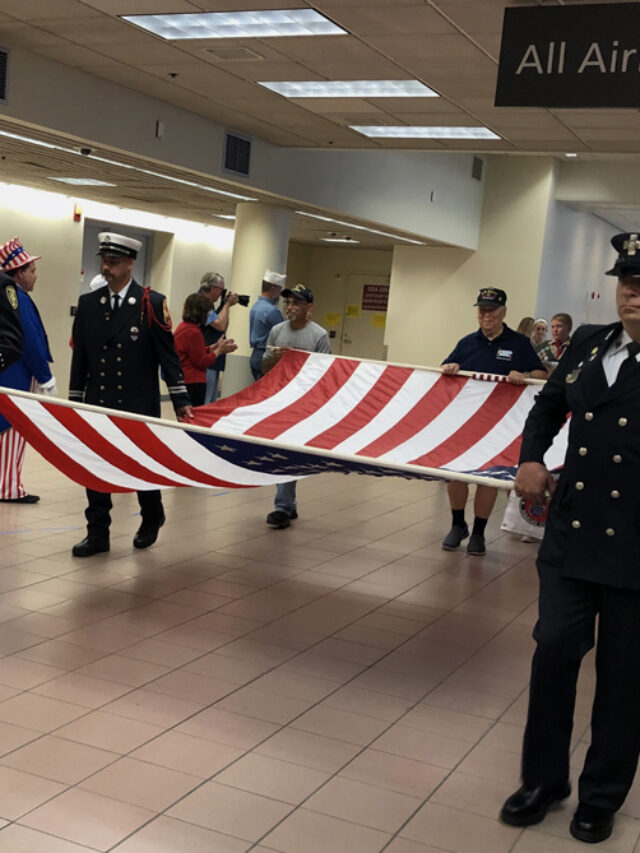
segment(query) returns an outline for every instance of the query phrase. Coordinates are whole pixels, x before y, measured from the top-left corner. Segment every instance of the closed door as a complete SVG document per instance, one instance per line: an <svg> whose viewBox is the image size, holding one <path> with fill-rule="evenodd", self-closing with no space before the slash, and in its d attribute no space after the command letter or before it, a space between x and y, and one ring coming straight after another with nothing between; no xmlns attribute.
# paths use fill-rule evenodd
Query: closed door
<svg viewBox="0 0 640 853"><path fill-rule="evenodd" d="M340 355L379 360L386 360L386 348L384 342L386 319L386 305L388 297L389 275L353 273L348 276L341 338Z"/></svg>

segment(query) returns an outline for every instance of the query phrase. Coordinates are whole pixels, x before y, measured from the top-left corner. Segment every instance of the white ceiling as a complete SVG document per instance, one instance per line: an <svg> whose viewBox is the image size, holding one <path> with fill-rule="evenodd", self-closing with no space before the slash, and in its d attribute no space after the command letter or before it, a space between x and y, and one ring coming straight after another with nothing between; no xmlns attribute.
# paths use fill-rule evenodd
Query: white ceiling
<svg viewBox="0 0 640 853"><path fill-rule="evenodd" d="M533 0L385 0L0 0L0 42L25 49L222 123L226 127L282 146L303 148L392 149L539 154L575 152L588 161L617 156L640 160L640 110L564 110L499 108L493 106L504 6L533 5ZM118 15L302 7L317 9L350 33L343 36L197 40L168 42L121 19ZM256 84L260 80L396 79L416 78L439 93L439 98L308 99L288 100ZM172 190L160 183L106 170L106 177L118 178L117 201L127 203L167 214L211 222L212 195ZM502 137L496 141L368 139L349 129L348 124L485 125ZM50 154L39 148L37 157L24 145L1 139L0 151L9 155L10 162L0 160L0 177L36 186L47 186L42 166L51 174ZM317 241L330 227L296 219L294 238ZM620 0L542 0L536 5L571 5L578 2L616 2ZM58 170L77 173L77 157L71 164L56 154ZM390 246L393 240L365 236L363 245ZM86 176L105 177L105 169L85 163ZM82 194L109 202L107 187L93 194L83 188ZM233 213L233 203L215 199L219 212Z"/></svg>

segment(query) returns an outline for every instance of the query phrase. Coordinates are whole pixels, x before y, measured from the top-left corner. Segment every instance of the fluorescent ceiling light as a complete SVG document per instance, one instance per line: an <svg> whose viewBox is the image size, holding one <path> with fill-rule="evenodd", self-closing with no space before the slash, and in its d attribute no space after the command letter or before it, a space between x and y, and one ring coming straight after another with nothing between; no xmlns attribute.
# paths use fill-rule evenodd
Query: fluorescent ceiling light
<svg viewBox="0 0 640 853"><path fill-rule="evenodd" d="M499 136L485 127L462 127L458 126L450 127L420 126L391 126L376 125L372 126L350 126L351 129L371 138L417 138L440 139L500 139Z"/></svg>
<svg viewBox="0 0 640 853"><path fill-rule="evenodd" d="M211 214L216 218L218 218L226 220L235 220L236 216L235 215L225 214Z"/></svg>
<svg viewBox="0 0 640 853"><path fill-rule="evenodd" d="M113 183L91 178L56 177L50 176L49 179L55 181L74 186L102 186L115 187L118 185Z"/></svg>
<svg viewBox="0 0 640 853"><path fill-rule="evenodd" d="M266 38L286 36L313 36L346 34L346 31L313 9L264 10L231 12L197 13L148 15L128 15L122 16L125 20L168 40L191 39L248 38Z"/></svg>
<svg viewBox="0 0 640 853"><path fill-rule="evenodd" d="M358 244L360 241L354 239L349 237L336 237L334 238L330 237L328 238L321 238L323 242L333 243L354 244Z"/></svg>
<svg viewBox="0 0 640 853"><path fill-rule="evenodd" d="M392 238L401 241L416 245L426 245L423 241L408 238L380 230L345 221L339 220L329 217L304 211L296 210L296 214L321 221L345 226L350 229L363 231Z"/></svg>
<svg viewBox="0 0 640 853"><path fill-rule="evenodd" d="M570 158L574 158L577 157L577 153L566 153L565 156Z"/></svg>
<svg viewBox="0 0 640 853"><path fill-rule="evenodd" d="M259 82L260 85L287 98L375 98L438 97L437 93L430 89L422 83L416 80L353 80L351 81L305 81Z"/></svg>

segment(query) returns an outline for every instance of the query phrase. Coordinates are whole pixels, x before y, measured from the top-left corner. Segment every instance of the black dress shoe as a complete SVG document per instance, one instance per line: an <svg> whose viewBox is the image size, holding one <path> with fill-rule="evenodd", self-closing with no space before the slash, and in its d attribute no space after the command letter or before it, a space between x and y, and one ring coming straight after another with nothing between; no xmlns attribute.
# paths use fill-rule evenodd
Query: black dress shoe
<svg viewBox="0 0 640 853"><path fill-rule="evenodd" d="M605 840L612 834L615 812L602 808L590 806L580 803L574 815L570 825L571 835L578 840L589 843L597 843Z"/></svg>
<svg viewBox="0 0 640 853"><path fill-rule="evenodd" d="M267 515L266 519L266 523L271 526L280 529L284 529L289 527L291 522L291 517L283 511L275 510ZM296 517L297 519L297 512Z"/></svg>
<svg viewBox="0 0 640 853"><path fill-rule="evenodd" d="M157 540L159 529L164 525L166 518L164 513L159 518L143 521L134 537L133 542L134 547L138 549L144 549L150 547Z"/></svg>
<svg viewBox="0 0 640 853"><path fill-rule="evenodd" d="M537 787L533 789L522 787L508 798L505 802L500 813L501 820L507 824L520 827L536 824L542 821L550 808L568 797L572 791L568 782L564 787L548 789Z"/></svg>
<svg viewBox="0 0 640 853"><path fill-rule="evenodd" d="M80 542L73 546L72 551L73 556L78 557L86 557L103 552L108 552L110 549L110 543L108 537L87 536Z"/></svg>

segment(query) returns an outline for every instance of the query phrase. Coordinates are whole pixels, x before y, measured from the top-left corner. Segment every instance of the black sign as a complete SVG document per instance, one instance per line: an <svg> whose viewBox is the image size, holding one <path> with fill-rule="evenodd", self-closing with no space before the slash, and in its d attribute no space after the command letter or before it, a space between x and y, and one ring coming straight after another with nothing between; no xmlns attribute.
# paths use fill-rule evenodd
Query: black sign
<svg viewBox="0 0 640 853"><path fill-rule="evenodd" d="M524 106L558 108L617 108L621 107L640 108L640 3L616 3L544 7L536 6L505 9L499 69L495 101L495 106Z"/></svg>

